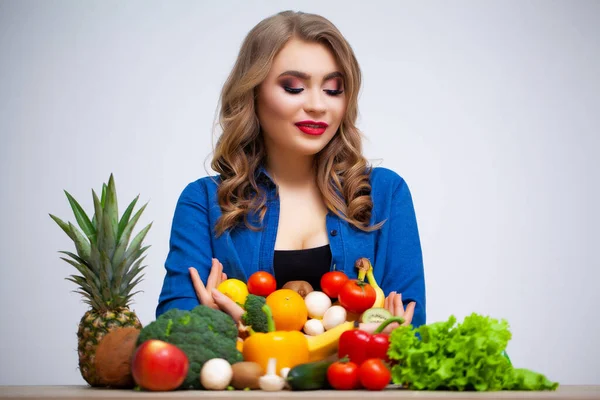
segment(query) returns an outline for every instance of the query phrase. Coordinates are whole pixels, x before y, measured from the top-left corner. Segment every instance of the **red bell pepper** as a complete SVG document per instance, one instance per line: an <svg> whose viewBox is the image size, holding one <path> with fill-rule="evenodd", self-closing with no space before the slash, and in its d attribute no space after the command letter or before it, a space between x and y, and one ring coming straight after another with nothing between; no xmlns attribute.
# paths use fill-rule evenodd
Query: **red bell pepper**
<svg viewBox="0 0 600 400"><path fill-rule="evenodd" d="M378 358L388 361L387 354L389 346L389 335L381 333L386 326L393 322L404 323L403 317L392 317L385 321L371 334L363 330L357 329L346 331L340 336L338 348L338 357L341 358L347 357L353 362L360 366L364 361L370 358Z"/></svg>

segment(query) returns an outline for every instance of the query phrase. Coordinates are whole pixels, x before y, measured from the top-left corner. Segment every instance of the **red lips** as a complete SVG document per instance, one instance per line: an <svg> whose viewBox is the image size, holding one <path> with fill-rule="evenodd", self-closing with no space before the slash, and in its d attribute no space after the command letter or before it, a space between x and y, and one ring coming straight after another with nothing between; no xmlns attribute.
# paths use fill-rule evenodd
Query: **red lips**
<svg viewBox="0 0 600 400"><path fill-rule="evenodd" d="M324 122L313 121L311 120L304 121L300 121L295 124L303 133L310 135L319 135L323 134L328 126L328 124Z"/></svg>

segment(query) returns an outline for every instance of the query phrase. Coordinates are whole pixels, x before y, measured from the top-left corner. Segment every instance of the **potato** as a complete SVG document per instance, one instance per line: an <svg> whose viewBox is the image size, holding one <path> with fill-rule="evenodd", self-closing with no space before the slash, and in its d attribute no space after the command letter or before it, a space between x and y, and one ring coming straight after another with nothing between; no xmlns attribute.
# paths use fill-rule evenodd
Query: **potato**
<svg viewBox="0 0 600 400"><path fill-rule="evenodd" d="M299 281L290 281L285 284L282 288L283 289L290 289L296 291L303 298L304 298L310 293L314 291L314 290L311 284L306 281L302 281L298 280Z"/></svg>
<svg viewBox="0 0 600 400"><path fill-rule="evenodd" d="M241 390L246 388L253 389L259 389L259 378L265 374L265 372L259 364L255 362L243 361L245 362L239 362L232 365L233 375L232 380L230 384L236 389Z"/></svg>

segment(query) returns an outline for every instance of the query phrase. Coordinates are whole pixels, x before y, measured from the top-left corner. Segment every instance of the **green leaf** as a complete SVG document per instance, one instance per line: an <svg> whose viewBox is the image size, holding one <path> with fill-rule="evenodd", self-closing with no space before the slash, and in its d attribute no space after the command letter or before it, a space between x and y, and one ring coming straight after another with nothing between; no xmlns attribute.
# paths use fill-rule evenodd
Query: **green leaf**
<svg viewBox="0 0 600 400"><path fill-rule="evenodd" d="M145 204L134 216L129 222L122 233L123 233L117 244L117 248L114 255L113 260L114 264L119 264L123 259L133 230L146 206ZM145 228L146 232L143 233L142 240L145 235L150 228L151 224Z"/></svg>
<svg viewBox="0 0 600 400"><path fill-rule="evenodd" d="M388 353L390 359L400 361L392 369L393 382L399 384L408 384L409 388L417 390L461 390L494 391L508 388L513 372L512 366L503 354L511 335L506 320L498 320L473 313L465 318L462 323L456 325L456 319L453 315L446 321L432 323L415 328L411 326L398 327L390 335L390 347ZM523 389L524 385L512 385Z"/></svg>
<svg viewBox="0 0 600 400"><path fill-rule="evenodd" d="M137 202L139 198L139 194L129 205L126 209L119 222L117 239L120 240L121 236L122 236L125 229L129 222L129 219Z"/></svg>
<svg viewBox="0 0 600 400"><path fill-rule="evenodd" d="M116 238L114 235L114 231L110 225L109 215L105 211L102 216L101 223L99 227L97 241L97 245L100 252L105 252L109 259L109 261L113 257L116 247Z"/></svg>
<svg viewBox="0 0 600 400"><path fill-rule="evenodd" d="M96 304L102 304L102 299L98 295L96 290L90 286L85 278L80 276L75 275L71 275L70 277L65 278L65 279L75 283L79 286L80 292L77 292L85 296L91 301Z"/></svg>
<svg viewBox="0 0 600 400"><path fill-rule="evenodd" d="M71 257L77 262L84 265L88 268L89 268L88 262L82 259L82 258L75 254L71 252L65 251L59 251L59 253L65 254Z"/></svg>
<svg viewBox="0 0 600 400"><path fill-rule="evenodd" d="M108 186L104 183L103 182L101 197L101 205L103 209L104 209L106 197L107 187Z"/></svg>
<svg viewBox="0 0 600 400"><path fill-rule="evenodd" d="M106 301L110 300L110 288L112 277L112 268L108 257L105 251L99 249L100 261L100 281L104 283L101 288L101 292L102 298Z"/></svg>
<svg viewBox="0 0 600 400"><path fill-rule="evenodd" d="M96 244L92 244L91 246L90 255L90 260L89 264L92 271L94 272L95 276L100 277L101 264L100 255L98 248Z"/></svg>
<svg viewBox="0 0 600 400"><path fill-rule="evenodd" d="M88 239L79 231L79 229L69 222L68 225L71 231L74 236L74 241L77 252L80 257L88 262L90 258L90 243Z"/></svg>
<svg viewBox="0 0 600 400"><path fill-rule="evenodd" d="M50 216L62 229L71 239L71 240L75 241L76 236L72 233L68 223L66 223L59 218L51 214L49 214Z"/></svg>
<svg viewBox="0 0 600 400"><path fill-rule="evenodd" d="M87 237L89 238L95 235L95 229L92 223L87 215L83 209L75 199L65 190L64 192L67 197L74 214L77 222L79 226Z"/></svg>
<svg viewBox="0 0 600 400"><path fill-rule="evenodd" d="M131 264L128 259L124 259L118 267L115 273L111 288L112 292L116 294L117 293L122 293L122 284L126 276L126 272ZM143 256L134 263L132 268L136 268L144 260L145 256Z"/></svg>
<svg viewBox="0 0 600 400"><path fill-rule="evenodd" d="M131 242L130 246L128 248L125 253L125 258L130 258L132 254L135 254L140 247L146 235L150 229L152 225L152 223L150 223L137 234ZM149 246L145 247L148 248Z"/></svg>
<svg viewBox="0 0 600 400"><path fill-rule="evenodd" d="M99 200L97 195L93 189L92 194L93 198L95 214L94 215L94 220L95 230L96 234L93 239L93 243L97 243L97 239L100 234L100 231L103 229L102 226L103 210L101 200Z"/></svg>
<svg viewBox="0 0 600 400"><path fill-rule="evenodd" d="M90 292L97 293L95 294L99 295L99 283L96 277L86 267L79 264L67 258L62 257L60 258L73 266L82 274L85 281L86 288L89 288Z"/></svg>
<svg viewBox="0 0 600 400"><path fill-rule="evenodd" d="M105 201L103 205L103 210L104 216L108 217L108 223L112 231L111 235L116 239L118 235L118 227L119 223L118 216L118 206L116 189L113 176L111 173L109 180L108 185L106 190ZM108 226L104 226L105 230L109 227ZM112 254L109 255L112 257Z"/></svg>
<svg viewBox="0 0 600 400"><path fill-rule="evenodd" d="M140 263L135 263L135 264L123 278L122 283L121 281L120 291L121 293L127 290L128 287L133 287L132 283L133 279L141 273L143 269L144 269L148 266L140 266ZM142 275L139 277L141 278L144 276Z"/></svg>

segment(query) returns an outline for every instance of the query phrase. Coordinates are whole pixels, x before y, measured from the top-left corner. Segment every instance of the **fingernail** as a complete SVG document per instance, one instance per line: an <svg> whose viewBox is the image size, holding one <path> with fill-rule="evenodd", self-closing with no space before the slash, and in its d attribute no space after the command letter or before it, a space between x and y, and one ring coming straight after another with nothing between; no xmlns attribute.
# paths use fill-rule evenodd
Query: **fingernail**
<svg viewBox="0 0 600 400"><path fill-rule="evenodd" d="M223 295L217 289L213 288L211 292L212 295L214 299L221 299Z"/></svg>

